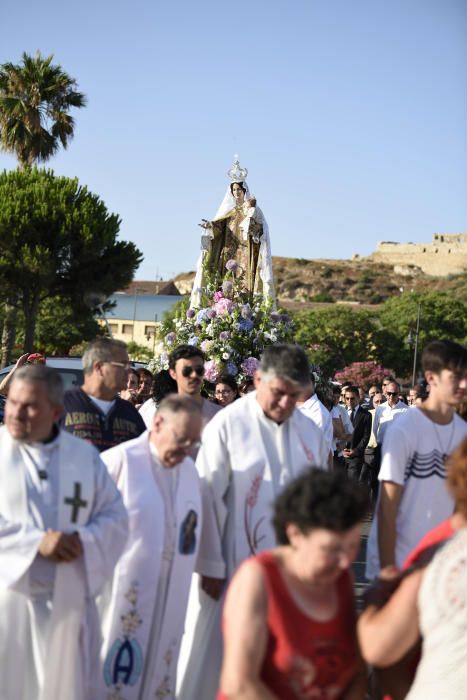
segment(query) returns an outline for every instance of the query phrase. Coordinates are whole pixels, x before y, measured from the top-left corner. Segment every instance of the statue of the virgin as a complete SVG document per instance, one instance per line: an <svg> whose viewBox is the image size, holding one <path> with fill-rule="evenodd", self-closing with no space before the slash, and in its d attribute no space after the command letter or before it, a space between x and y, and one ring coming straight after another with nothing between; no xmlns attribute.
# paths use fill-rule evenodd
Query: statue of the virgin
<svg viewBox="0 0 467 700"><path fill-rule="evenodd" d="M255 197L251 197L246 180L248 170L241 167L236 155L234 165L228 172L230 181L223 200L216 214L212 220L203 219L200 225L204 230L201 240L201 254L199 259L191 297L191 307L199 307L203 288L206 281L206 272L211 280L221 285L233 260L236 264L236 275L242 290L252 296L258 294L274 299L271 255L268 226L261 209L257 206Z"/></svg>

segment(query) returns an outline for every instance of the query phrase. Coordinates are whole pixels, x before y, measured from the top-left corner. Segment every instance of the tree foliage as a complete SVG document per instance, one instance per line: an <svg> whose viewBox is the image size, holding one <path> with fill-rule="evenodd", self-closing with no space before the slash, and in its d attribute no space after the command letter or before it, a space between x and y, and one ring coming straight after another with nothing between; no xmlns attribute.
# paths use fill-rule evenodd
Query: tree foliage
<svg viewBox="0 0 467 700"><path fill-rule="evenodd" d="M462 301L453 299L447 294L442 292L432 291L424 294L406 293L390 299L383 304L379 310L377 316L380 326L378 342L378 357L384 365L392 367L401 376L409 376L411 371L414 349L408 342L409 331L414 335L416 328L418 306L420 303L419 355L427 343L436 339L450 339L458 342L465 343L467 330L466 321L466 306Z"/></svg>
<svg viewBox="0 0 467 700"><path fill-rule="evenodd" d="M43 58L38 50L35 57L23 53L21 63L15 64L10 62L0 65L0 142L2 149L15 154L22 168L49 159L62 145L65 149L74 132L74 119L69 113L71 108L79 108L86 105L86 97L76 89L76 81L63 71L60 65L52 65L53 55Z"/></svg>
<svg viewBox="0 0 467 700"><path fill-rule="evenodd" d="M317 364L331 376L336 371L356 360L363 361L370 359L377 359L377 347L376 343L377 329L374 323L372 312L365 310L341 306L331 308L317 309L299 313L294 315L296 330L295 338L297 342L305 347L313 364Z"/></svg>
<svg viewBox="0 0 467 700"><path fill-rule="evenodd" d="M16 300L16 305L24 314L24 343L26 351L32 348L37 317L45 299L57 298L64 305L70 305L77 315L84 314L84 300L91 291L106 298L117 289L126 286L130 281L142 258L142 254L133 243L117 240L120 223L118 216L110 213L98 196L79 185L78 180L54 176L52 171L33 168L0 173L0 283L6 297Z"/></svg>
<svg viewBox="0 0 467 700"><path fill-rule="evenodd" d="M377 362L380 366L392 368L400 378L409 378L412 372L414 346L408 343L409 330L415 335L418 307L420 303L420 324L417 363L425 345L432 340L445 338L465 343L467 331L466 320L466 305L460 300L452 299L447 293L434 291L423 294L408 293L392 297L375 311L339 306L296 313L294 318L296 325L296 341L305 347L312 363L319 366L328 377L356 362Z"/></svg>
<svg viewBox="0 0 467 700"><path fill-rule="evenodd" d="M43 300L39 307L35 329L33 350L43 352L48 356L66 356L73 353L72 349L83 342L87 342L99 335L105 334L105 328L99 324L94 316L93 309L83 303L72 303L60 297L51 297ZM21 312L18 318L19 331L16 340L24 346L24 318Z"/></svg>

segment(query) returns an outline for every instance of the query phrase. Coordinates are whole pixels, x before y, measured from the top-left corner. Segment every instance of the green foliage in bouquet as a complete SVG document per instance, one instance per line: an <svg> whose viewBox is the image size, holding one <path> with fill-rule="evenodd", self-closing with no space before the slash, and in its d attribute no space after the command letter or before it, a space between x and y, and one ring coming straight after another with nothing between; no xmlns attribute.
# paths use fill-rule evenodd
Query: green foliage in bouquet
<svg viewBox="0 0 467 700"><path fill-rule="evenodd" d="M214 382L222 374L230 374L240 381L253 375L264 347L271 344L293 342L294 326L288 315L274 310L272 299L244 292L242 282L243 272L234 260L229 260L226 265L227 273L220 287L208 278L201 296L201 308L196 309L189 307L189 302L182 302L177 308L175 314L162 325L164 351L148 365L151 370L156 372L168 368L168 354L180 344L189 344L200 348L206 356L205 371L205 379L209 382Z"/></svg>

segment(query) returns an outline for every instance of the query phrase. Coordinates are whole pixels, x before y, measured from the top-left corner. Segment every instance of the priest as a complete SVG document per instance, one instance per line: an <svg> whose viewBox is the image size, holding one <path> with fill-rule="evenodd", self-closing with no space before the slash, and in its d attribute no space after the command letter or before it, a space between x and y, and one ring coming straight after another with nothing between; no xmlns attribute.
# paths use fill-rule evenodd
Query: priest
<svg viewBox="0 0 467 700"><path fill-rule="evenodd" d="M308 466L327 467L329 449L322 431L307 417L296 408L296 401L310 380L310 368L305 354L299 347L279 344L265 348L255 379L256 392L252 392L225 408L212 419L203 433L203 441L196 463L202 482L204 517L197 570L201 576L192 586L180 662L179 698L185 700L213 700L217 691L222 654L220 615L222 596L226 580L230 580L238 565L249 556L275 546L276 542L271 522L273 501L281 488Z"/></svg>
<svg viewBox="0 0 467 700"><path fill-rule="evenodd" d="M189 452L198 448L202 423L202 410L199 402L188 396L170 395L160 403L150 432L104 452L102 457L121 492L130 515L130 531L127 547L115 572L104 611L104 641L99 686L92 698L98 700L123 697L127 700L150 700L175 697L176 670L191 579L197 556L201 523L201 500L198 476Z"/></svg>
<svg viewBox="0 0 467 700"><path fill-rule="evenodd" d="M0 678L0 697L4 700L48 700L62 698L69 700L88 700L100 637L94 598L110 575L123 550L127 535L127 515L121 498L95 448L87 442L59 430L56 423L63 412L63 388L60 376L53 368L42 365L29 365L15 371L5 408L5 425L0 430L0 657L3 663Z"/></svg>

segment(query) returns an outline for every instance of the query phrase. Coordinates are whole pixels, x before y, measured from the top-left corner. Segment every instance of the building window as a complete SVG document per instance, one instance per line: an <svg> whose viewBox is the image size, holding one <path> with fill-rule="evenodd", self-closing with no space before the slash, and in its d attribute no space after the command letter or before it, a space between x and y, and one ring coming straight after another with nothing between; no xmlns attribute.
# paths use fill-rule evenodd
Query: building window
<svg viewBox="0 0 467 700"><path fill-rule="evenodd" d="M122 324L122 334L125 335L131 335L133 331L133 324Z"/></svg>
<svg viewBox="0 0 467 700"><path fill-rule="evenodd" d="M118 323L109 323L108 326L109 330L112 334L117 333L118 333Z"/></svg>
<svg viewBox="0 0 467 700"><path fill-rule="evenodd" d="M155 333L155 326L151 325L146 325L144 330L144 334L149 337L153 337Z"/></svg>

